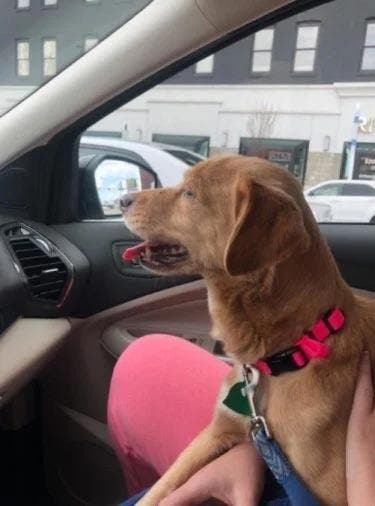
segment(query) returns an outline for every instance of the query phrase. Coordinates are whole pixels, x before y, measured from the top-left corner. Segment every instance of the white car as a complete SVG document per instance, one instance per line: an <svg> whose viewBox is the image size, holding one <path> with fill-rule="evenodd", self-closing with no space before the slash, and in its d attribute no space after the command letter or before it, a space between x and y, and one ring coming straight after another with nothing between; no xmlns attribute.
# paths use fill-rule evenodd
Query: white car
<svg viewBox="0 0 375 506"><path fill-rule="evenodd" d="M189 167L205 159L203 156L178 146L154 143L148 144L139 142L127 141L121 139L108 137L86 136L81 138L80 147L81 153L85 152L85 149L91 148L104 154L110 150L117 150L125 154L132 154L137 156L151 168L157 175L162 187L176 185L181 181L184 173Z"/></svg>
<svg viewBox="0 0 375 506"><path fill-rule="evenodd" d="M361 180L331 180L319 184L303 192L307 201L311 207L318 221L347 222L362 223L375 222L375 181ZM326 216L321 216L315 211L321 205L329 206L330 210Z"/></svg>
<svg viewBox="0 0 375 506"><path fill-rule="evenodd" d="M90 162L94 156L104 157L94 171L99 208L97 216L104 214L109 217L117 217L121 215L120 198L125 193L159 186L164 187L176 185L181 181L186 170L191 166L205 159L201 155L177 146L153 143L147 144L108 137L86 136L80 140L80 161L81 169L91 171ZM91 196L91 207L93 204L93 197Z"/></svg>

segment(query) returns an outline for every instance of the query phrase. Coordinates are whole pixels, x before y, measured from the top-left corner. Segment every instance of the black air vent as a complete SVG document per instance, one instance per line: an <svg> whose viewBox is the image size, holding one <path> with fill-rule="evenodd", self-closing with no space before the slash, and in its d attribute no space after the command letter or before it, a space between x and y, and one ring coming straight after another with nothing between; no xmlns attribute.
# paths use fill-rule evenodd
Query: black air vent
<svg viewBox="0 0 375 506"><path fill-rule="evenodd" d="M31 234L28 230L29 236L26 235L10 234L9 243L23 270L28 282L29 290L34 298L43 301L57 304L62 299L69 277L69 272L67 266L56 253L48 241L41 237Z"/></svg>

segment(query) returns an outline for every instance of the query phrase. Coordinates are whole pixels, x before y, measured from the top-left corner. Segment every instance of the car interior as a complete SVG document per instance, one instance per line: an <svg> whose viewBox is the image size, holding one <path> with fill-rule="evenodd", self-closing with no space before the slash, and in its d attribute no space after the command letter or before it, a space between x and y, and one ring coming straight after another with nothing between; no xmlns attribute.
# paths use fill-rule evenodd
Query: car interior
<svg viewBox="0 0 375 506"><path fill-rule="evenodd" d="M126 497L126 484L109 437L106 422L106 409L111 375L117 359L130 343L142 335L161 332L176 335L195 343L226 360L220 345L209 338L210 324L204 282L197 278L154 276L139 265L122 259L123 250L139 241L118 218L103 215L94 182L94 171L107 155L85 152L85 157L79 157L79 139L88 128L120 106L202 58L239 40L258 30L325 2L312 0L236 0L236 6L225 0L179 0L177 9L175 0L143 1L140 11L93 48L23 100L0 118L0 441L3 465L0 504L72 505L117 505ZM319 224L345 279L353 288L375 292L375 229L373 224Z"/></svg>

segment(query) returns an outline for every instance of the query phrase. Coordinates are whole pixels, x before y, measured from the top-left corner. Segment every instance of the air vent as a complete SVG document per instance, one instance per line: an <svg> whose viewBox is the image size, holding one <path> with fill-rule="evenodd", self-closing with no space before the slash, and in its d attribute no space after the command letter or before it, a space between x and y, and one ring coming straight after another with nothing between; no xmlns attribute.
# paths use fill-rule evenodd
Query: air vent
<svg viewBox="0 0 375 506"><path fill-rule="evenodd" d="M69 272L67 266L53 249L48 241L38 235L30 234L30 230L23 229L26 233L19 233L20 229L15 233L11 233L8 240L11 247L12 248L27 279L29 290L33 297L38 300L58 304L63 297L69 278Z"/></svg>

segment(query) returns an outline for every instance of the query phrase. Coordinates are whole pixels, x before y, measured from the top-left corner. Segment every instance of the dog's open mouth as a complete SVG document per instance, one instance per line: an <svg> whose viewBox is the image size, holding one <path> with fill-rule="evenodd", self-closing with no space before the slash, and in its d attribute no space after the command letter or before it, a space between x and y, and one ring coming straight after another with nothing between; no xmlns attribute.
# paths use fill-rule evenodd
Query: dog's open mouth
<svg viewBox="0 0 375 506"><path fill-rule="evenodd" d="M186 248L180 244L175 244L163 242L147 240L135 246L126 249L123 254L123 259L126 261L138 261L146 267L157 270L161 268L166 268L175 266L188 258L189 254Z"/></svg>

